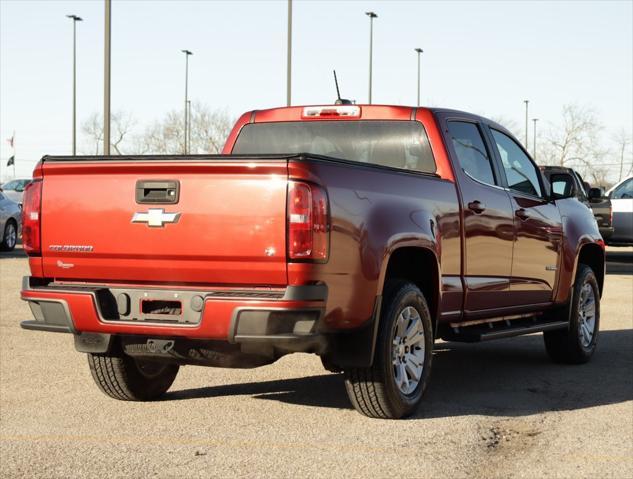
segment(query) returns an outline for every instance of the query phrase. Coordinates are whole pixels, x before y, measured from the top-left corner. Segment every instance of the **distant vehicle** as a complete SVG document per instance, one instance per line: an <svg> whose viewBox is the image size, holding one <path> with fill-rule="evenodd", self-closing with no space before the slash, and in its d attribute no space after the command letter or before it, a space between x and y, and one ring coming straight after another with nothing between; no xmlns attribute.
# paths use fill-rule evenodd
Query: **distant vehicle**
<svg viewBox="0 0 633 479"><path fill-rule="evenodd" d="M606 241L613 235L612 216L612 205L603 188L591 188L589 184L585 182L579 173L571 168L558 166L541 166L540 168L550 183L554 194L569 197L575 197L591 209L598 225L602 237Z"/></svg>
<svg viewBox="0 0 633 479"><path fill-rule="evenodd" d="M28 184L33 180L29 179L14 179L2 185L2 189L7 197L15 202L21 207L22 205L22 199L24 190Z"/></svg>
<svg viewBox="0 0 633 479"><path fill-rule="evenodd" d="M620 182L607 192L613 207L613 222L614 232L608 243L611 245L633 245L633 176Z"/></svg>
<svg viewBox="0 0 633 479"><path fill-rule="evenodd" d="M0 250L6 251L10 251L14 249L17 242L18 234L20 230L21 220L21 209L16 202L13 201L6 196L4 191L0 187L0 234L2 234L0 241Z"/></svg>

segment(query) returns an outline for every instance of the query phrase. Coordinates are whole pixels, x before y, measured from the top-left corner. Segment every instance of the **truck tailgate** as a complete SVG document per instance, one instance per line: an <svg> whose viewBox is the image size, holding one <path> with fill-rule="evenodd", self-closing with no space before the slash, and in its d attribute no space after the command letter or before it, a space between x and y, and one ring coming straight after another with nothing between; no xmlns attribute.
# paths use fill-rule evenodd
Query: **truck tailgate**
<svg viewBox="0 0 633 479"><path fill-rule="evenodd" d="M45 276L67 280L186 284L283 285L287 282L286 259L286 221L287 159L247 160L228 157L209 159L168 159L116 160L111 158L104 160L87 160L47 161L43 162L42 223L42 263ZM178 200L174 203L137 201L135 191L139 182L151 186L153 182L178 182Z"/></svg>

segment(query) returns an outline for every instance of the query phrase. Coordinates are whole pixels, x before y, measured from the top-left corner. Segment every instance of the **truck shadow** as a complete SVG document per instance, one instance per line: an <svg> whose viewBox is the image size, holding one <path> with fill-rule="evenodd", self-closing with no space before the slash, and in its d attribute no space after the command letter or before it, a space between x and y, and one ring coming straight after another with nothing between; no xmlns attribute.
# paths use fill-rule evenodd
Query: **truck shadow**
<svg viewBox="0 0 633 479"><path fill-rule="evenodd" d="M432 380L421 407L414 419L470 415L486 415L512 417L536 414L548 411L581 409L633 400L633 348L633 330L601 331L598 351L590 363L583 365L559 365L551 362L545 353L542 337L537 335L479 344L437 343L435 350ZM342 374L323 374L309 377L252 383L235 384L178 391L168 394L164 400L179 400L233 396L245 396L299 405L343 409L352 409L346 396Z"/></svg>
<svg viewBox="0 0 633 479"><path fill-rule="evenodd" d="M614 248L610 248L607 252L607 259L606 270L607 274L633 275L633 251L623 248L619 251Z"/></svg>

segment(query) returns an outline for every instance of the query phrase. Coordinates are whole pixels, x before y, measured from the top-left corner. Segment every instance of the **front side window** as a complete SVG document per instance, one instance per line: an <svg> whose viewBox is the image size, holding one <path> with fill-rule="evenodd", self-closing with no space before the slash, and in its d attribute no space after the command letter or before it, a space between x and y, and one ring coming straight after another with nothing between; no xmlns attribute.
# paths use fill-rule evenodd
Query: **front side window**
<svg viewBox="0 0 633 479"><path fill-rule="evenodd" d="M629 199L633 198L633 179L630 179L624 183L614 190L612 197L614 199Z"/></svg>
<svg viewBox="0 0 633 479"><path fill-rule="evenodd" d="M254 123L243 126L232 151L233 154L294 154L305 153L332 157L341 159L429 173L436 173L436 166L427 135L422 124L416 121L398 121L366 120L362 121L338 120L318 121Z"/></svg>
<svg viewBox="0 0 633 479"><path fill-rule="evenodd" d="M538 177L538 170L521 148L507 135L498 131L491 129L504 169L508 183L509 188L518 192L528 194L534 196L542 197L541 186Z"/></svg>
<svg viewBox="0 0 633 479"><path fill-rule="evenodd" d="M494 185L495 181L491 163L480 131L476 124L467 122L453 121L448 121L448 127L449 133L457 158L462 169L471 177L484 183Z"/></svg>

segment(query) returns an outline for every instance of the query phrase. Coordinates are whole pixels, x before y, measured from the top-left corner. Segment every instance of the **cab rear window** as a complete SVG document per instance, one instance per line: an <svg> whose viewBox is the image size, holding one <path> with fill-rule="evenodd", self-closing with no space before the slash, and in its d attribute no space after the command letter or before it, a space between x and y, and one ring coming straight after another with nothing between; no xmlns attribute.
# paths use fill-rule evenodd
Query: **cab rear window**
<svg viewBox="0 0 633 479"><path fill-rule="evenodd" d="M232 154L293 154L306 153L331 157L341 159L427 173L436 173L436 166L425 130L421 123L414 121L343 121L330 120L326 121L255 123L243 126L233 149Z"/></svg>

